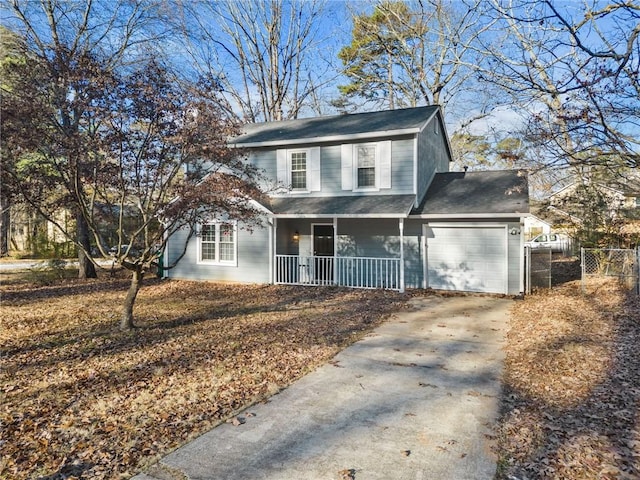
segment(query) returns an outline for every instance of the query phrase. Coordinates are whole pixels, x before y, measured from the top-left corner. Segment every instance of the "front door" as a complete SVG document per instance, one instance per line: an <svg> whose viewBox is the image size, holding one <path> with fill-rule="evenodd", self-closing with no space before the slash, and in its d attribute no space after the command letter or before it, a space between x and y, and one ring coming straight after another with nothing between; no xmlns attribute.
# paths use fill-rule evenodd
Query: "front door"
<svg viewBox="0 0 640 480"><path fill-rule="evenodd" d="M315 280L320 284L333 284L334 238L334 232L333 225L323 224L313 225L313 253L316 258L314 262L314 270Z"/></svg>

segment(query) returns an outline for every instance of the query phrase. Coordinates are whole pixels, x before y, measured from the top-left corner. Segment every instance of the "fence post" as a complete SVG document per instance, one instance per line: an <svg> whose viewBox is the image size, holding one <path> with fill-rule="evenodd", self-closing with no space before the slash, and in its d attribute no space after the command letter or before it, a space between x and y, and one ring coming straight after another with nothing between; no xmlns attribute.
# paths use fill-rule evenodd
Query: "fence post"
<svg viewBox="0 0 640 480"><path fill-rule="evenodd" d="M584 247L581 247L581 281L582 293L584 294L586 293L585 276L585 254Z"/></svg>
<svg viewBox="0 0 640 480"><path fill-rule="evenodd" d="M531 294L531 269L532 271L531 264L531 247L525 245L525 283L526 281L525 287L525 291L526 295Z"/></svg>
<svg viewBox="0 0 640 480"><path fill-rule="evenodd" d="M636 250L636 294L640 296L640 246L638 246Z"/></svg>

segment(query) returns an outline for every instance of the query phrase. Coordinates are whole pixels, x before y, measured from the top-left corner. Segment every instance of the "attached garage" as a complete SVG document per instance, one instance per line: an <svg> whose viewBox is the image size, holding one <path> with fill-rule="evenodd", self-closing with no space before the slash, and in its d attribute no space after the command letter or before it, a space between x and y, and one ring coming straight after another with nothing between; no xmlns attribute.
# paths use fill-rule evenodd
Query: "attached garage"
<svg viewBox="0 0 640 480"><path fill-rule="evenodd" d="M434 224L428 224L423 227L426 244L425 276L428 287L436 289L490 293L508 293L508 234L506 225Z"/></svg>

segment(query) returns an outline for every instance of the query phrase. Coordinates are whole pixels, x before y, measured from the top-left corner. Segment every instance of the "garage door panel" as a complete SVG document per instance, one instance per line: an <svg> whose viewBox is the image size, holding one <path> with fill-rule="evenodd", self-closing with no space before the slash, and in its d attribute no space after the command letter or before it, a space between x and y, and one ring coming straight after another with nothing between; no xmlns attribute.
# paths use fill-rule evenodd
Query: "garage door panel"
<svg viewBox="0 0 640 480"><path fill-rule="evenodd" d="M506 262L507 248L504 227L432 227L428 241L428 274L429 286L436 289L499 293L506 293Z"/></svg>

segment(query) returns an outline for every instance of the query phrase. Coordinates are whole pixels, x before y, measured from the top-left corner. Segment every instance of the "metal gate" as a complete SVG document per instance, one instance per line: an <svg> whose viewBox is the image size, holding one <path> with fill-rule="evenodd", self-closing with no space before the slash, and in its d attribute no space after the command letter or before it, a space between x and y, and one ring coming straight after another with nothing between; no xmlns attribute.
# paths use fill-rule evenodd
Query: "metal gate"
<svg viewBox="0 0 640 480"><path fill-rule="evenodd" d="M533 249L525 245L525 294L531 294L534 289L544 288L551 289L551 276L552 254L551 249L537 248Z"/></svg>
<svg viewBox="0 0 640 480"><path fill-rule="evenodd" d="M582 283L582 290L585 294L590 281L599 278L617 278L620 283L636 293L640 295L639 270L640 247L638 250L628 249L619 249L581 248L581 255Z"/></svg>

